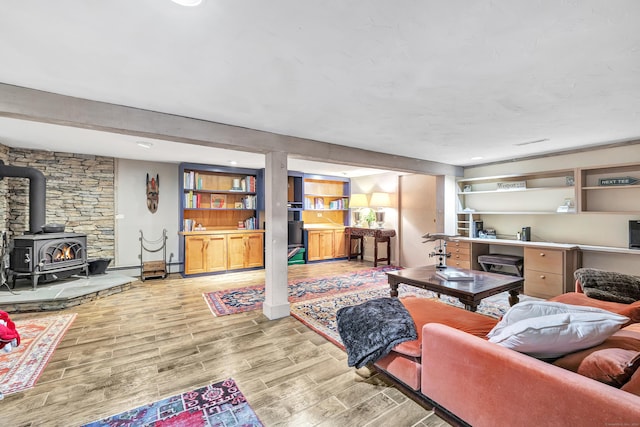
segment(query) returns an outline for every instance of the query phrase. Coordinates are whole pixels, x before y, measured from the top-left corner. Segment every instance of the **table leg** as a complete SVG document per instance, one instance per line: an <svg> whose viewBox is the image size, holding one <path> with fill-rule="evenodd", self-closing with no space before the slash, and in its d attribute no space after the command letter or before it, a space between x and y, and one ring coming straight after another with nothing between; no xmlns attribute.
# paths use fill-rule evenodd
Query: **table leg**
<svg viewBox="0 0 640 427"><path fill-rule="evenodd" d="M400 284L392 280L389 281L390 289L390 296L393 297L398 297L399 293L398 292L398 285Z"/></svg>
<svg viewBox="0 0 640 427"><path fill-rule="evenodd" d="M518 294L519 294L518 290L510 290L509 293L509 303L511 307L519 302L519 298Z"/></svg>
<svg viewBox="0 0 640 427"><path fill-rule="evenodd" d="M378 238L374 238L374 267L377 267L378 257Z"/></svg>

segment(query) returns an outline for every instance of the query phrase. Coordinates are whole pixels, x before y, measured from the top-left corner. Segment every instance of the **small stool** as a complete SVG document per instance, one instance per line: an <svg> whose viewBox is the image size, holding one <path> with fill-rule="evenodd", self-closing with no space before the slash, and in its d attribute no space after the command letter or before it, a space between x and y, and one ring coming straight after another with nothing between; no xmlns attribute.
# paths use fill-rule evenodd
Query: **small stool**
<svg viewBox="0 0 640 427"><path fill-rule="evenodd" d="M518 277L523 277L523 264L524 264L522 256L499 254L490 254L488 255L482 255L478 256L478 263L482 266L483 270L487 272L491 272L491 268L495 265L508 266L514 267L516 269ZM510 274L506 273L498 272L504 274Z"/></svg>

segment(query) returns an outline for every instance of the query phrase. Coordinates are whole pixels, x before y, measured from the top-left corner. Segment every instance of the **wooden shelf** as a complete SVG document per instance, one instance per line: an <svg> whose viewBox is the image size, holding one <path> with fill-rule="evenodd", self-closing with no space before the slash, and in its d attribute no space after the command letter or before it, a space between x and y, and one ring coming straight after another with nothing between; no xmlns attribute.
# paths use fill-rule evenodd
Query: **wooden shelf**
<svg viewBox="0 0 640 427"><path fill-rule="evenodd" d="M640 214L640 184L607 186L597 185L600 179L623 177L630 176L640 180L640 163L628 163L617 165L608 165L582 168L578 169L578 173L580 189L579 194L579 209L581 213L636 214Z"/></svg>

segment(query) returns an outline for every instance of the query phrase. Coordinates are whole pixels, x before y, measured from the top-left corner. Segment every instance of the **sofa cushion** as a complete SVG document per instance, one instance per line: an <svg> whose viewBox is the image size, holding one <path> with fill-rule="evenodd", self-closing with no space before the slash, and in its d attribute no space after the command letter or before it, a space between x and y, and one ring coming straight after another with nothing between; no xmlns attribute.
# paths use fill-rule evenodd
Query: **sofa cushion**
<svg viewBox="0 0 640 427"><path fill-rule="evenodd" d="M580 313L589 312L610 313L610 312L594 307L567 304L559 302L531 300L522 302L510 307L498 323L487 335L488 338L499 334L505 328L521 320L550 315L566 313Z"/></svg>
<svg viewBox="0 0 640 427"><path fill-rule="evenodd" d="M629 323L640 323L640 301L631 304L627 304L600 300L589 297L583 293L571 292L552 297L547 301L560 302L573 305L587 306L599 308L619 314L627 317L630 319Z"/></svg>
<svg viewBox="0 0 640 427"><path fill-rule="evenodd" d="M635 372L640 364L640 352L636 351L617 348L608 348L593 352L586 357L580 365L577 372L580 374L609 385L619 388L627 382Z"/></svg>
<svg viewBox="0 0 640 427"><path fill-rule="evenodd" d="M491 337L489 341L520 352L525 353L537 358L556 358L572 352L597 345L601 343L628 321L626 317L602 310L598 312L563 313L523 319L502 329L499 333Z"/></svg>
<svg viewBox="0 0 640 427"><path fill-rule="evenodd" d="M629 304L640 300L640 278L632 275L590 268L580 268L574 272L575 279L579 281L584 292L589 297L602 300Z"/></svg>
<svg viewBox="0 0 640 427"><path fill-rule="evenodd" d="M481 314L461 309L433 299L414 297L401 298L402 302L409 312L415 323L418 336L417 340L403 342L395 347L393 351L412 357L421 357L422 327L428 323L441 323L482 338L485 338L487 333L495 326L498 320Z"/></svg>
<svg viewBox="0 0 640 427"><path fill-rule="evenodd" d="M603 350L614 349L626 350L635 353L640 351L640 324L636 323L624 327L613 334L602 343L596 346L566 355L554 361L552 364L574 372L578 372L581 366L588 357L594 353L599 352ZM630 392L640 395L640 370L636 370L636 374L632 374L631 379L622 386L624 391L626 385Z"/></svg>

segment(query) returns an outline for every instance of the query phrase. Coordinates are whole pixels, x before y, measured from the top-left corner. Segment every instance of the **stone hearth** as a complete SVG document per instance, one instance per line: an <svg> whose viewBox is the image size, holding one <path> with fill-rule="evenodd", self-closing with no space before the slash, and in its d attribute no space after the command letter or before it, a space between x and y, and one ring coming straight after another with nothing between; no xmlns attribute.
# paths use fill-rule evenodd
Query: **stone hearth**
<svg viewBox="0 0 640 427"><path fill-rule="evenodd" d="M108 272L104 274L85 276L74 276L49 283L40 284L32 291L31 281L22 279L17 280L15 288L10 290L4 285L0 287L0 309L9 313L60 310L88 302L101 297L121 292L130 288L138 278L114 272Z"/></svg>

